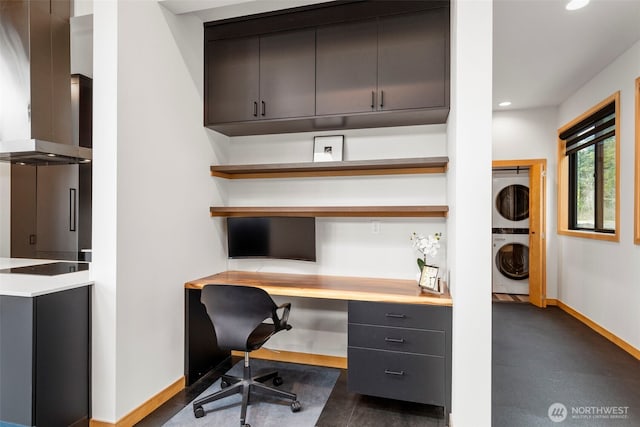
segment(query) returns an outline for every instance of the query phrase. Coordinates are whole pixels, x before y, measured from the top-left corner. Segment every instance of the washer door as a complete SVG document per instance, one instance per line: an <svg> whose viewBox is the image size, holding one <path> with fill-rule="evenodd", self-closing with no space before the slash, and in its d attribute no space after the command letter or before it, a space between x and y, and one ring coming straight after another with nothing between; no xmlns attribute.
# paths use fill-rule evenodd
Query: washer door
<svg viewBox="0 0 640 427"><path fill-rule="evenodd" d="M529 218L529 189L527 186L519 184L513 184L503 188L498 194L496 198L496 208L500 215L509 220L514 221L520 221Z"/></svg>
<svg viewBox="0 0 640 427"><path fill-rule="evenodd" d="M523 280L529 278L529 249L526 245L518 243L508 243L500 248L496 255L495 260L496 265L501 274L512 280Z"/></svg>

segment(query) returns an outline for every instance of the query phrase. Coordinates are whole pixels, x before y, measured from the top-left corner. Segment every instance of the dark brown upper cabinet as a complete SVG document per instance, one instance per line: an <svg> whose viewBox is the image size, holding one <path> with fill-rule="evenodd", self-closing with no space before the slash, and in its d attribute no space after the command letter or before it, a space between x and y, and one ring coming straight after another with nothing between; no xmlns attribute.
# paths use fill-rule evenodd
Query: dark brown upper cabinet
<svg viewBox="0 0 640 427"><path fill-rule="evenodd" d="M264 36L233 39L214 40L208 42L206 54L207 64L207 123L211 124L281 118L288 118L315 115L315 29L303 31L291 31Z"/></svg>
<svg viewBox="0 0 640 427"><path fill-rule="evenodd" d="M262 14L205 23L205 125L228 136L266 134L440 123L445 123L449 113L449 2L445 0L418 1L349 0L320 4Z"/></svg>
<svg viewBox="0 0 640 427"><path fill-rule="evenodd" d="M436 107L445 106L446 74L445 52L447 43L444 9L437 9L431 11L323 27L317 29L317 78L316 115L356 113Z"/></svg>
<svg viewBox="0 0 640 427"><path fill-rule="evenodd" d="M378 88L377 107L380 111L389 110L440 107L445 106L447 80L445 51L447 44L446 29L444 22L446 16L443 9L435 9L427 12L379 19L378 44Z"/></svg>
<svg viewBox="0 0 640 427"><path fill-rule="evenodd" d="M377 20L370 20L362 22L351 23L321 27L317 31L317 54L316 113L320 115L370 112L376 110L377 78Z"/></svg>

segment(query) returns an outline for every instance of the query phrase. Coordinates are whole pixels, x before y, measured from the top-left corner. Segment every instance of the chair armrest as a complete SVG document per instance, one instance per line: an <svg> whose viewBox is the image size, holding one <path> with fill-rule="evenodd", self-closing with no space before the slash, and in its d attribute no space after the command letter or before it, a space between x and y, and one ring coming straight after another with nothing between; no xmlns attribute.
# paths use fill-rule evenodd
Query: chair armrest
<svg viewBox="0 0 640 427"><path fill-rule="evenodd" d="M286 329L288 330L292 328L288 323L289 314L291 307L291 303L284 303L279 306L274 310L273 315L273 321L276 326L277 330ZM279 318L276 311L280 309L283 309L282 315Z"/></svg>

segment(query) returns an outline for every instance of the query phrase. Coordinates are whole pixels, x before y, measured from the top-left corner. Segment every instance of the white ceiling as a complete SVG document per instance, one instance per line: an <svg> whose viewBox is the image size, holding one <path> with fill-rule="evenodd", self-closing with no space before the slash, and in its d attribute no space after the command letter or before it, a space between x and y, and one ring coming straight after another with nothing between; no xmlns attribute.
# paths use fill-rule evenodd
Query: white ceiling
<svg viewBox="0 0 640 427"><path fill-rule="evenodd" d="M504 109L519 109L558 105L640 39L640 0L594 0L585 8L571 12L565 10L566 0L494 0L493 92L494 96L494 109L503 109L496 105L503 100L510 100L512 105ZM328 1L324 0L164 0L159 2L176 14L194 13L204 21L228 18Z"/></svg>
<svg viewBox="0 0 640 427"><path fill-rule="evenodd" d="M512 101L511 109L519 109L558 105L640 39L640 0L592 0L585 8L572 12L564 10L567 0L494 0L493 96L496 110L499 102L506 100Z"/></svg>

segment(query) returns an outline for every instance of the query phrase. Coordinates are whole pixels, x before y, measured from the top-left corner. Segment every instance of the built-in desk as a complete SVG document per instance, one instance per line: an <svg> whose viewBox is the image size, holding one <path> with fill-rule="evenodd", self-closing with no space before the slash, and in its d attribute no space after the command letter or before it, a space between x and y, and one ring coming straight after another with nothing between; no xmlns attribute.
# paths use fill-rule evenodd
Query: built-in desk
<svg viewBox="0 0 640 427"><path fill-rule="evenodd" d="M315 275L234 271L226 271L216 274L187 282L184 288L191 289L199 289L208 284L225 284L251 286L262 288L271 295L298 297L380 302L404 303L413 304L451 306L453 302L448 294L441 295L422 293L414 280L407 280L358 277Z"/></svg>
<svg viewBox="0 0 640 427"><path fill-rule="evenodd" d="M350 390L365 394L443 406L446 415L451 406L451 298L448 294L440 295L422 293L414 281L376 278L227 271L187 282L185 288L185 374L187 384L191 384L228 357L230 353L218 351L212 325L200 300L201 288L209 284L244 285L262 288L271 295L310 298L348 300L348 384Z"/></svg>

